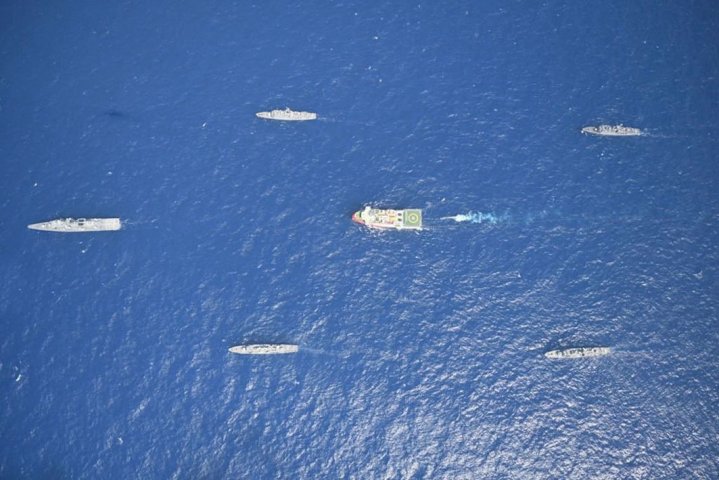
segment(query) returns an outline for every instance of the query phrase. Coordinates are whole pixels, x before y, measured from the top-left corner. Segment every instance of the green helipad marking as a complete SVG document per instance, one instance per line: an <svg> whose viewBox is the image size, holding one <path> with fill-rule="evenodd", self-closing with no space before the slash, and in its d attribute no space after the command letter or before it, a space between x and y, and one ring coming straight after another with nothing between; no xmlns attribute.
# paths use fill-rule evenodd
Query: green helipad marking
<svg viewBox="0 0 719 480"><path fill-rule="evenodd" d="M408 227L422 227L422 214L421 210L417 209L408 209L404 211L403 220L403 226Z"/></svg>

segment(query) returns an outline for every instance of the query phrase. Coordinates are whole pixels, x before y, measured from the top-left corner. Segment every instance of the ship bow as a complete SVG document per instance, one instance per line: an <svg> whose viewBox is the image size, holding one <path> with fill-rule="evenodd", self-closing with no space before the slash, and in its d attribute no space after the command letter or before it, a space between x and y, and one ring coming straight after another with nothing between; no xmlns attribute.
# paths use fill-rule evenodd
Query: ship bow
<svg viewBox="0 0 719 480"><path fill-rule="evenodd" d="M364 225L365 223L361 216L361 211L354 212L351 218L353 222Z"/></svg>

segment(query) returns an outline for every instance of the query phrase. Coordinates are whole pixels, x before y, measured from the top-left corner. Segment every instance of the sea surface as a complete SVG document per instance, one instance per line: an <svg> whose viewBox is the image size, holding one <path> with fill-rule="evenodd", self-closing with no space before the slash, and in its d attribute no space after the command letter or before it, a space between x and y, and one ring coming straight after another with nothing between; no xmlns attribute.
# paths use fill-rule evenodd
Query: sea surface
<svg viewBox="0 0 719 480"><path fill-rule="evenodd" d="M120 2L7 0L0 8L0 479L717 479L719 474L719 10L715 0L650 2L484 1L431 2L162 0ZM351 213L365 206L424 209L423 232L374 232L350 222ZM57 217L122 217L124 229L114 233L58 234L28 230L25 225ZM273 342L299 344L298 354L260 357L231 355L230 345ZM610 346L610 356L572 361L545 360L546 350L581 346ZM319 113L315 122L284 123L259 120L254 112L287 107ZM580 127L603 123L641 127L641 138L606 138L583 135ZM471 214L475 222L447 218Z"/></svg>

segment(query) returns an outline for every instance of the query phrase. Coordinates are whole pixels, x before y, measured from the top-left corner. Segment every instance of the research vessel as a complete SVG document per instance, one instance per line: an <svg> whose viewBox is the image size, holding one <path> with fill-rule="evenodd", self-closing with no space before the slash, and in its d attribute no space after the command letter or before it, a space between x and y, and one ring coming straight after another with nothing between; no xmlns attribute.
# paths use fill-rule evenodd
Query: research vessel
<svg viewBox="0 0 719 480"><path fill-rule="evenodd" d="M299 350L298 345L294 344L249 344L245 345L232 346L229 350L229 352L237 354L254 355L281 354L295 353Z"/></svg>
<svg viewBox="0 0 719 480"><path fill-rule="evenodd" d="M36 223L28 225L29 229L44 231L67 233L87 232L108 231L116 231L121 229L121 220L117 218L63 218L40 223Z"/></svg>
<svg viewBox="0 0 719 480"><path fill-rule="evenodd" d="M643 133L639 128L627 127L620 124L618 125L610 125L588 126L582 128L582 133L604 136L639 136Z"/></svg>
<svg viewBox="0 0 719 480"><path fill-rule="evenodd" d="M399 210L389 209L379 209L366 206L364 209L356 212L352 215L352 220L357 223L364 225L370 228L377 229L414 230L422 230L422 211L419 209L403 209Z"/></svg>
<svg viewBox="0 0 719 480"><path fill-rule="evenodd" d="M268 111L257 112L256 116L263 119L287 121L301 121L314 120L317 118L317 114L313 112L298 111L294 111L289 108L283 109L285 110L277 109L267 112Z"/></svg>
<svg viewBox="0 0 719 480"><path fill-rule="evenodd" d="M544 354L546 358L555 359L569 359L601 356L609 354L611 350L609 347L583 347L579 348L572 348L548 351Z"/></svg>

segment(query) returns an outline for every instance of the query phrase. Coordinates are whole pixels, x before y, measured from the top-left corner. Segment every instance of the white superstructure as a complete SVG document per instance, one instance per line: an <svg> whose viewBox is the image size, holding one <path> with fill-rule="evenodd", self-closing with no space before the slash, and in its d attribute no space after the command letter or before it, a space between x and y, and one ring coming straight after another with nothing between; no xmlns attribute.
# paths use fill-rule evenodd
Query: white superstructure
<svg viewBox="0 0 719 480"><path fill-rule="evenodd" d="M392 209L379 209L366 206L364 209L356 212L352 215L352 221L374 229L417 230L422 230L422 213L421 209L402 209L398 210Z"/></svg>
<svg viewBox="0 0 719 480"><path fill-rule="evenodd" d="M27 225L29 229L47 231L67 233L106 231L116 231L121 229L121 220L118 218L65 218Z"/></svg>

